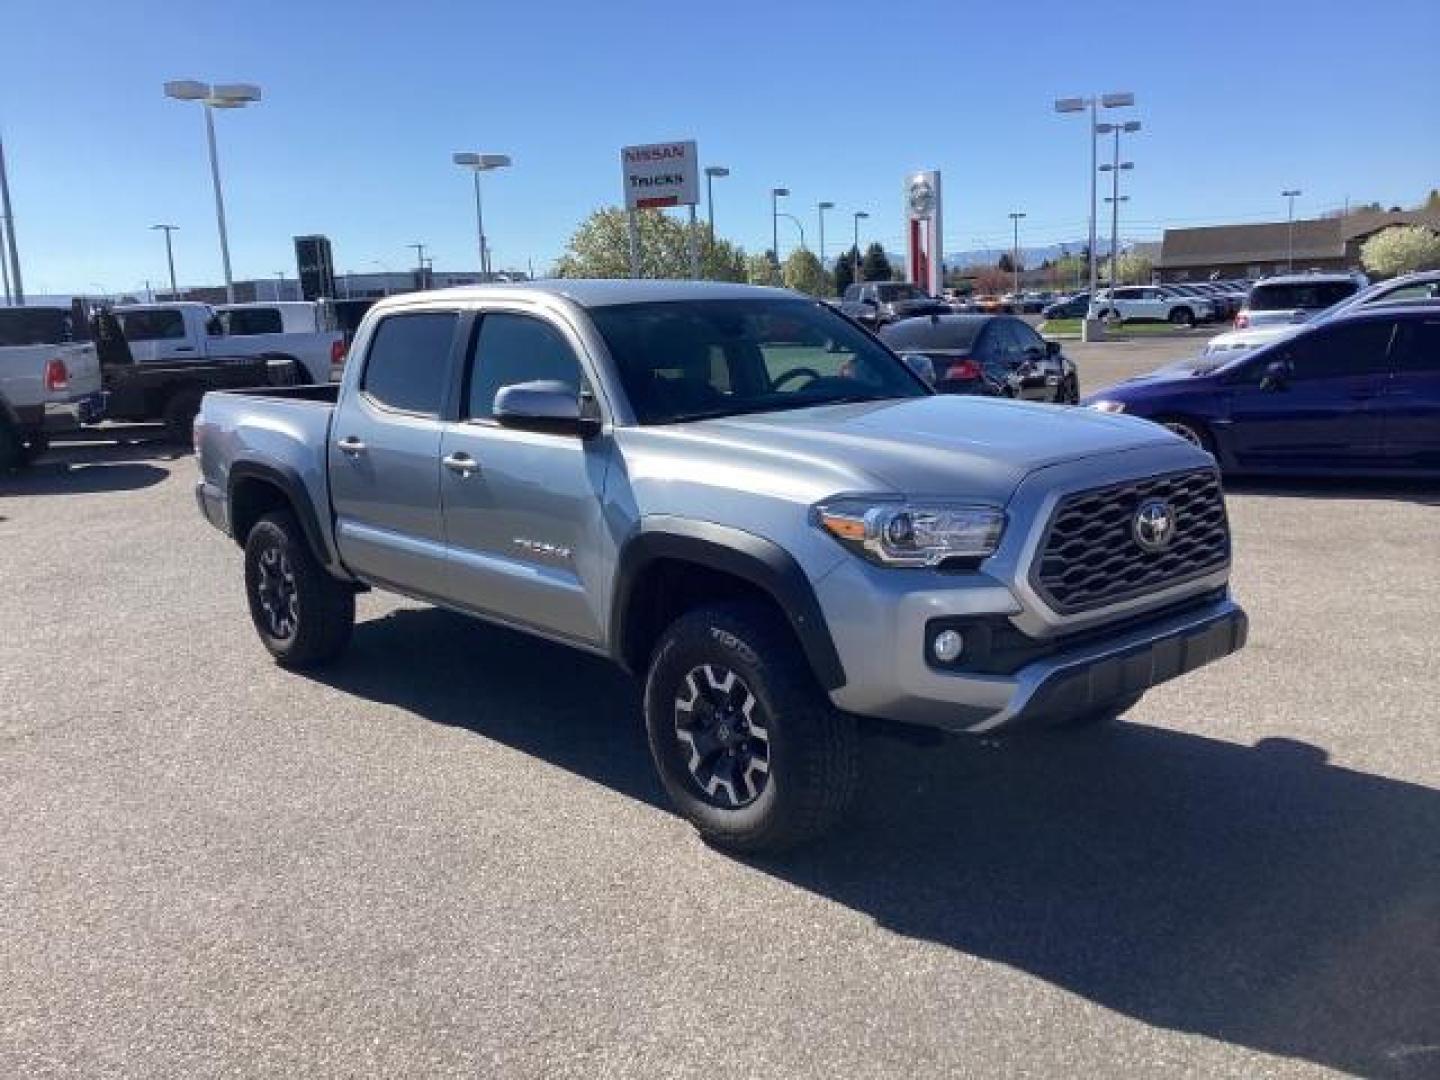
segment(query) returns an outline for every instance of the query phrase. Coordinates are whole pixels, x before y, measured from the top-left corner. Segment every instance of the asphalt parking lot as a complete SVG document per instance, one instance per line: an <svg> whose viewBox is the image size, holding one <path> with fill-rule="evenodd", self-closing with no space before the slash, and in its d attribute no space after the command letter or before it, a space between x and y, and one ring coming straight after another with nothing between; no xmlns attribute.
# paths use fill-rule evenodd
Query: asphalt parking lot
<svg viewBox="0 0 1440 1080"><path fill-rule="evenodd" d="M198 518L189 456L147 443L59 445L32 473L0 483L0 939L0 1076L395 1075L612 1076L1304 1076L1436 1077L1440 1065L1440 490L1381 484L1234 484L1229 495L1237 549L1235 590L1252 615L1252 642L1243 654L1151 693L1120 726L996 743L869 744L868 786L852 821L824 844L787 857L745 862L708 850L666 806L646 753L634 687L603 663L388 596L365 595L352 653L320 678L281 672L254 639L241 591L240 553ZM1067 346L1089 391L1177 352L1164 340Z"/></svg>

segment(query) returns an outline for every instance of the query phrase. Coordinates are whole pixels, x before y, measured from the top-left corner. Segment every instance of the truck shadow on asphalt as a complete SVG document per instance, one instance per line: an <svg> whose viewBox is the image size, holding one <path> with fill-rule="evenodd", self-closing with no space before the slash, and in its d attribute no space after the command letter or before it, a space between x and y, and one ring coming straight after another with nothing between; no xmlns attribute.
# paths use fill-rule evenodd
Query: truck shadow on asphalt
<svg viewBox="0 0 1440 1080"><path fill-rule="evenodd" d="M0 497L11 495L27 496L93 494L139 490L160 483L170 474L152 462L171 462L190 455L190 449L167 442L141 438L114 442L87 441L54 445L30 467L15 473L0 474Z"/></svg>
<svg viewBox="0 0 1440 1080"><path fill-rule="evenodd" d="M746 860L754 868L866 914L887 930L1011 966L1142 1022L1363 1075L1408 1078L1440 1073L1440 791L1330 765L1322 748L1275 738L1247 746L1129 722L1107 729L1033 736L993 743L954 739L926 748L876 738L867 740L866 786L853 817L822 844L780 857ZM359 626L349 658L321 678L340 690L474 731L656 807L666 806L645 747L636 686L607 663L436 610L404 609Z"/></svg>

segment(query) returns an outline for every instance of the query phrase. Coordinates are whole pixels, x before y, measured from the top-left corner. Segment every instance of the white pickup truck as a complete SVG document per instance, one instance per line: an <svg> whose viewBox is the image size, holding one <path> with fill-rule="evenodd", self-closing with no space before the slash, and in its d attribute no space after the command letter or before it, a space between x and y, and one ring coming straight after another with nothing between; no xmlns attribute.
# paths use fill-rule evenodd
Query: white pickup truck
<svg viewBox="0 0 1440 1080"><path fill-rule="evenodd" d="M305 319L297 308L315 308L310 304L279 303L230 306L219 310L195 301L163 304L128 305L114 308L136 364L197 362L236 359L265 358L275 364L294 363L301 382L329 383L333 366L344 360L344 336L336 330L319 328L318 316L312 311Z"/></svg>
<svg viewBox="0 0 1440 1080"><path fill-rule="evenodd" d="M94 345L83 339L88 336L85 320L67 307L41 306L0 308L0 474L30 463L47 445L49 432L99 418L103 405L100 366Z"/></svg>

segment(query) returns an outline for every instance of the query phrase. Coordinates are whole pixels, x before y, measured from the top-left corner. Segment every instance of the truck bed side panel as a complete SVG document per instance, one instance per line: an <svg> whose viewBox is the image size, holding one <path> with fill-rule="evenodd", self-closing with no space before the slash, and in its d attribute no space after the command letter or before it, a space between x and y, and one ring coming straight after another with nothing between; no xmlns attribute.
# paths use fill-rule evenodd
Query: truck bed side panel
<svg viewBox="0 0 1440 1080"><path fill-rule="evenodd" d="M344 574L335 544L326 459L334 397L332 388L296 388L299 392L276 390L253 392L213 392L206 395L195 428L203 479L210 495L228 501L232 471L242 464L297 479L316 521L329 565ZM228 504L224 520L230 521Z"/></svg>

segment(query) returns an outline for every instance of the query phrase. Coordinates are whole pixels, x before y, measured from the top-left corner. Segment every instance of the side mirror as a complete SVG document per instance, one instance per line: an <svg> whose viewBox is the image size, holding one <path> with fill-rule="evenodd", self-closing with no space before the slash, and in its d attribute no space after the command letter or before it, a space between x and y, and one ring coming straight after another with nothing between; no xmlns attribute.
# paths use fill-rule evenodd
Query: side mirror
<svg viewBox="0 0 1440 1080"><path fill-rule="evenodd" d="M933 360L928 355L912 353L905 353L901 358L908 368L928 385L933 387L936 383L937 377Z"/></svg>
<svg viewBox="0 0 1440 1080"><path fill-rule="evenodd" d="M1058 357L1061 352L1061 346L1060 342L1048 339L1045 343L1045 355L1051 358Z"/></svg>
<svg viewBox="0 0 1440 1080"><path fill-rule="evenodd" d="M1259 385L1263 390L1276 391L1285 389L1288 384L1291 374L1291 366L1287 361L1279 360L1266 365Z"/></svg>
<svg viewBox="0 0 1440 1080"><path fill-rule="evenodd" d="M510 385L502 388L495 398L494 418L504 428L590 438L600 431L599 418L584 415L579 396L573 388L562 382L543 380Z"/></svg>

